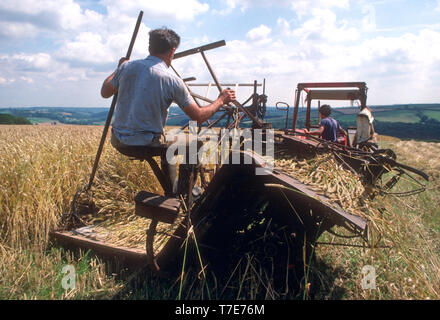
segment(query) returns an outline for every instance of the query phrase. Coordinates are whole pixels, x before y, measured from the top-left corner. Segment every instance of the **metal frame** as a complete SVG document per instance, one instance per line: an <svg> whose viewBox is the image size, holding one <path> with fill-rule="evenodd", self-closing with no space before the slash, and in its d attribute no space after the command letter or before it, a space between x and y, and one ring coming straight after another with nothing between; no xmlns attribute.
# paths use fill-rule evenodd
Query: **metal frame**
<svg viewBox="0 0 440 320"><path fill-rule="evenodd" d="M295 92L295 101L293 118L292 123L292 128L294 133L296 130L300 100L302 91L305 91L307 94L307 103L306 126L307 129L310 129L310 123L311 101L316 99L312 99L313 92L317 92L313 89L325 89L340 88L341 93L347 93L347 98L343 99L336 99L339 100L359 100L361 107L366 106L367 94L368 89L365 82L329 82L327 83L322 82L318 83L299 83ZM319 98L322 99L334 100L330 95L326 98ZM319 92L325 96L325 90L319 90ZM346 88L357 88L357 90L349 90ZM335 91L329 90L329 93ZM357 95L353 94L357 91Z"/></svg>
<svg viewBox="0 0 440 320"><path fill-rule="evenodd" d="M205 51L220 47L226 45L226 41L222 40L205 45L180 52L175 54L173 60L177 59L191 55L195 54L200 53L217 88L219 93L223 90L222 85L219 81L212 68L206 56ZM237 101L232 101L238 111L243 113L239 116L241 121L246 115L253 121L254 126L259 128L263 128L263 124L258 117L254 116L250 111ZM199 107L202 107L197 99L203 100L212 104L212 100L206 98L201 96L194 93L190 90L189 85L184 82L188 90L193 97ZM228 105L229 106L223 106L223 109L230 115L232 111L232 106ZM174 71L178 77L182 78L173 66L171 66ZM208 126L212 127L213 125L207 120ZM263 95L265 88L265 84L263 84ZM187 125L182 128L183 130Z"/></svg>

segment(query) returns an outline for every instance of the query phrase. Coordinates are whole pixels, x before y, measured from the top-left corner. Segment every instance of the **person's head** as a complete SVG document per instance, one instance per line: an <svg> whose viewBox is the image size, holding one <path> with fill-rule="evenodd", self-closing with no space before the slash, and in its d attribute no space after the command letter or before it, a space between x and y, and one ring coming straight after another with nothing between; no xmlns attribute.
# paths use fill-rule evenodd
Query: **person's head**
<svg viewBox="0 0 440 320"><path fill-rule="evenodd" d="M321 115L322 118L325 118L330 116L331 114L331 106L326 104L325 104L321 106L320 106L319 110L318 110Z"/></svg>
<svg viewBox="0 0 440 320"><path fill-rule="evenodd" d="M180 45L180 39L179 35L172 30L165 27L160 28L149 31L149 50L150 54L158 57L162 59L170 66L175 50Z"/></svg>

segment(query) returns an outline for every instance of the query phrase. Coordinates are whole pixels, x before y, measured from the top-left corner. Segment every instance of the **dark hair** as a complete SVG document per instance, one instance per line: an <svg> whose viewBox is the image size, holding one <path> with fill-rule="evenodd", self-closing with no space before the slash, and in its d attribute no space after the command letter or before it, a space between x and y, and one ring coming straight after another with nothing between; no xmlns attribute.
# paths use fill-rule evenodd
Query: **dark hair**
<svg viewBox="0 0 440 320"><path fill-rule="evenodd" d="M172 30L165 27L160 28L149 31L149 52L152 54L162 54L167 52L173 48L177 48L180 43L180 37Z"/></svg>
<svg viewBox="0 0 440 320"><path fill-rule="evenodd" d="M331 106L326 104L323 105L319 108L319 112L326 117L330 116L331 112Z"/></svg>

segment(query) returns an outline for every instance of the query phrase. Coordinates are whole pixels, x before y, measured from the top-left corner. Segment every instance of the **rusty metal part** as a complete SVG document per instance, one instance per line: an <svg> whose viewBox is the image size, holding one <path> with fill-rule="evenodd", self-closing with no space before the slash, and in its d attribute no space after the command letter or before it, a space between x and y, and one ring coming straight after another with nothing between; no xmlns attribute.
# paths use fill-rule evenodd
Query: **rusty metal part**
<svg viewBox="0 0 440 320"><path fill-rule="evenodd" d="M187 56L191 55L205 51L217 48L226 45L226 42L224 40L220 40L220 41L215 42L202 46L183 51L184 52L175 53L173 58L174 60L177 59Z"/></svg>
<svg viewBox="0 0 440 320"><path fill-rule="evenodd" d="M141 191L134 197L135 205L135 214L146 218L151 219L170 224L174 222L179 212L181 206L181 202L177 198L161 196L156 194L145 191Z"/></svg>
<svg viewBox="0 0 440 320"><path fill-rule="evenodd" d="M296 195L301 202L307 203L308 208L329 219L342 226L347 222L352 225L361 233L365 232L367 227L367 223L365 219L348 213L338 208L336 208L329 204L329 199L309 189L306 185L291 177L281 172L274 170L269 176L274 182L293 188L298 191Z"/></svg>
<svg viewBox="0 0 440 320"><path fill-rule="evenodd" d="M152 219L150 223L149 227L146 233L146 251L147 261L149 265L153 266L153 267L155 271L159 271L160 269L159 265L157 264L157 260L155 256L153 247L155 234L156 234L156 229L158 221L159 220L153 219Z"/></svg>
<svg viewBox="0 0 440 320"><path fill-rule="evenodd" d="M147 255L145 251L146 250L130 248L116 246L102 241L90 239L84 236L76 234L71 231L55 231L50 233L51 238L61 244L67 247L90 249L96 253L109 258L116 258L120 261L134 266L143 266L147 264Z"/></svg>

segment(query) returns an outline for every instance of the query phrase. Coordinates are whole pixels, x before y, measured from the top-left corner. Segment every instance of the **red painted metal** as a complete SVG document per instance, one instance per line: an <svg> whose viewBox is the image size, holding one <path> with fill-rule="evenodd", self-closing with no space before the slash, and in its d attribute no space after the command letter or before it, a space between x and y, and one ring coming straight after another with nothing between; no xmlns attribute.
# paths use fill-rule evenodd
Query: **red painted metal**
<svg viewBox="0 0 440 320"><path fill-rule="evenodd" d="M361 107L366 106L366 101L367 97L366 93L368 89L365 82L318 82L316 83L298 83L295 95L294 114L293 112L292 128L294 133L297 125L298 114L301 92L304 91L308 94L307 99L308 104L307 107L306 124L306 128L309 129L310 127L310 116L311 108L309 108L309 103L313 100L310 96L313 91L311 88L358 88L360 94L358 95ZM347 100L350 100L347 96Z"/></svg>

